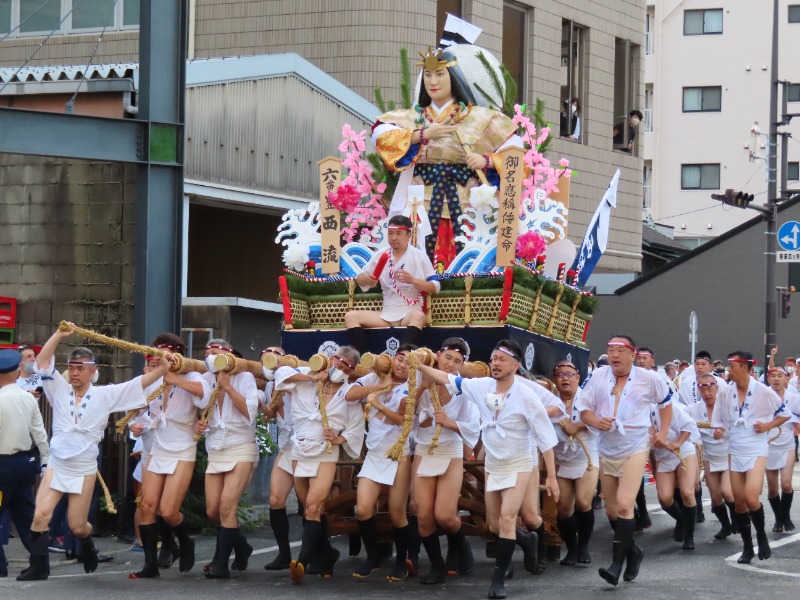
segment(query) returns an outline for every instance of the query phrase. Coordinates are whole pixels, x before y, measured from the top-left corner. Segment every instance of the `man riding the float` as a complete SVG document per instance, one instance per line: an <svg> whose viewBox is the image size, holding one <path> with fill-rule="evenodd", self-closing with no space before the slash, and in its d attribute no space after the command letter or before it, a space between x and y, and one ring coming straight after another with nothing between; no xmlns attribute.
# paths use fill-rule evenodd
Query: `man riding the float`
<svg viewBox="0 0 800 600"><path fill-rule="evenodd" d="M383 295L383 308L382 312L361 310L348 312L344 317L351 345L361 352L368 350L364 328L399 326L406 328L402 343L419 345L427 317L423 311L423 293L434 294L440 290L440 285L430 260L425 253L410 244L413 223L408 217L397 215L388 220L388 234L389 248L376 253L355 279L364 292L380 284ZM383 264L384 268L376 270L379 264Z"/></svg>

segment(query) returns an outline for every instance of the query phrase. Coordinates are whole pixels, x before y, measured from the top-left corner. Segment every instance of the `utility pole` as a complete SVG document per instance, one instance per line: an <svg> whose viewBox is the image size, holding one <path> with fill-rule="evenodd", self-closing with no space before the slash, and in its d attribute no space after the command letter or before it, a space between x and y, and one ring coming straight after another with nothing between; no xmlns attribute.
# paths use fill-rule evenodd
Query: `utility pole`
<svg viewBox="0 0 800 600"><path fill-rule="evenodd" d="M777 159L778 137L778 100L779 82L778 78L779 44L779 0L773 0L772 44L770 78L771 83L770 92L770 105L768 151L768 179L767 202L766 207L769 212L764 216L767 223L766 240L766 263L765 309L764 366L768 364L771 349L776 346L775 263L776 259L777 241L776 229L778 204L777 191Z"/></svg>
<svg viewBox="0 0 800 600"><path fill-rule="evenodd" d="M777 219L779 203L792 199L797 196L797 190L789 190L787 186L788 164L787 144L788 132L779 132L777 127L788 125L792 118L800 115L800 113L788 113L787 107L789 82L778 80L779 48L779 0L773 0L773 17L770 80L770 104L767 166L768 182L766 206L752 205L753 195L745 192L727 188L724 194L711 194L712 198L731 206L757 210L767 223L766 238L764 364L768 364L771 350L776 346L776 315L777 309L776 292L780 293L782 317L787 317L789 310L789 293L794 289L775 287L775 274L777 255ZM781 187L779 196L777 179L778 163L778 140L779 136L782 140ZM757 136L759 135L758 123L755 123L751 131ZM779 122L779 92L782 96L781 115ZM765 158L751 153L751 158Z"/></svg>

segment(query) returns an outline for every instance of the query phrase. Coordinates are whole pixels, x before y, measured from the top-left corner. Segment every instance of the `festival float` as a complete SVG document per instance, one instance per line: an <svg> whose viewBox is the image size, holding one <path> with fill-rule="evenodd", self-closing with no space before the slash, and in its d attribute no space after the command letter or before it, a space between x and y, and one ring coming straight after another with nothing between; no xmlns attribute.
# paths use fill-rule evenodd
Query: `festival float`
<svg viewBox="0 0 800 600"><path fill-rule="evenodd" d="M282 347L289 353L304 357L317 352L329 354L348 342L343 319L349 310L381 310L382 298L379 286L363 293L354 280L371 258L386 249L387 215L404 213L416 224L411 243L429 252L438 275L442 291L423 300L427 323L423 335L426 347L435 348L447 337L460 336L471 345L473 359L486 360L498 339L511 338L525 349L525 367L534 374L547 374L558 359L571 359L585 376L590 354L584 344L597 300L577 286L578 274L572 267L576 252L575 245L567 238L569 181L573 173L566 158L553 165L540 150L550 134L548 126L537 128L523 106L515 105L509 122L519 142L485 156L491 168L476 173L479 185L470 185L448 238L449 252L440 253L443 235L439 234L435 254L431 244L431 222L438 222L439 231L447 220L431 209L431 185L410 185L410 171L377 174L367 155L369 133L343 125L340 155L319 160L320 198L305 209L289 210L283 217L276 241L283 246L284 272L279 281L283 313ZM449 159L459 162L480 143L467 118L471 111L497 115L502 104L485 91L500 88L502 77L497 61L478 46L463 44L446 49L458 62L480 108L462 104L454 110L449 122L458 126L452 145L462 156ZM402 328L390 327L365 330L372 352L394 354L402 336ZM435 64L438 50L429 50L418 65ZM416 105L417 123L425 123L426 112Z"/></svg>

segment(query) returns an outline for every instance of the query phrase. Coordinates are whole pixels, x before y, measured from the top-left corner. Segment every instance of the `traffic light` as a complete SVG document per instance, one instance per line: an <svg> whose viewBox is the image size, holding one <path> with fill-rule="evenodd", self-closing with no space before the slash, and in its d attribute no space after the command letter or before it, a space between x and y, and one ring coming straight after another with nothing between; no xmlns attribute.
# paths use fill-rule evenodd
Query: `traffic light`
<svg viewBox="0 0 800 600"><path fill-rule="evenodd" d="M741 191L734 190L729 188L725 190L725 194L711 194L712 199L720 200L725 204L740 208L747 208L750 202L754 199L754 195Z"/></svg>
<svg viewBox="0 0 800 600"><path fill-rule="evenodd" d="M780 290L780 303L781 317L786 319L789 315L790 311L790 304L791 294L789 290Z"/></svg>

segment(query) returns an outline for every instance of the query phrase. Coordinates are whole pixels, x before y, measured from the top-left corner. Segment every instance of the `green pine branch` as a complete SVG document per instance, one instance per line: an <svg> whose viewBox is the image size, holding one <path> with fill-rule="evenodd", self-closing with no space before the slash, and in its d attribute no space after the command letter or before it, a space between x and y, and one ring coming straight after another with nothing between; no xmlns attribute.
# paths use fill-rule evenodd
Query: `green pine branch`
<svg viewBox="0 0 800 600"><path fill-rule="evenodd" d="M375 86L374 91L375 100L378 107L382 113L388 112L383 96L381 88Z"/></svg>
<svg viewBox="0 0 800 600"><path fill-rule="evenodd" d="M499 110L504 106L505 102L498 101L497 98L504 100L503 88L495 70L489 62L483 52L479 52L477 57L486 71L492 81L496 94L494 98L489 95L486 91L476 84L475 87L487 100L491 106Z"/></svg>
<svg viewBox="0 0 800 600"><path fill-rule="evenodd" d="M518 84L503 63L500 66L503 76L505 84L505 92L503 108L502 112L511 118L514 116L514 108L516 104L517 98Z"/></svg>
<svg viewBox="0 0 800 600"><path fill-rule="evenodd" d="M408 52L406 48L400 48L401 76L400 88L402 103L402 108L409 109L413 106L412 96L410 63L408 57Z"/></svg>
<svg viewBox="0 0 800 600"><path fill-rule="evenodd" d="M537 97L535 107L530 116L538 131L545 127L550 127L551 125L544 117L545 101ZM546 153L552 140L552 136L548 136L546 140L540 145L539 150L542 154Z"/></svg>

